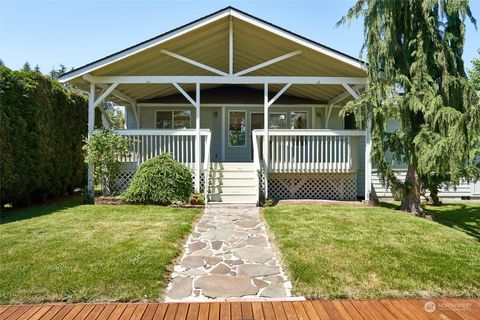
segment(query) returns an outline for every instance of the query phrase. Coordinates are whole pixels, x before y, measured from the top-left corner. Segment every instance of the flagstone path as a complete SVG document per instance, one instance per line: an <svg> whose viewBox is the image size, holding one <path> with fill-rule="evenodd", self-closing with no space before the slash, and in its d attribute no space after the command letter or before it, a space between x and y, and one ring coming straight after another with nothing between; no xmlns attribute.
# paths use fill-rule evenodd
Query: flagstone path
<svg viewBox="0 0 480 320"><path fill-rule="evenodd" d="M167 288L166 301L198 301L212 299L235 298L282 298L290 296L291 283L287 279L279 263L274 250L269 242L264 224L260 217L260 209L252 205L226 206L207 206L204 214L195 227L194 232L190 235L184 248L184 254L179 264L174 267L171 280Z"/></svg>

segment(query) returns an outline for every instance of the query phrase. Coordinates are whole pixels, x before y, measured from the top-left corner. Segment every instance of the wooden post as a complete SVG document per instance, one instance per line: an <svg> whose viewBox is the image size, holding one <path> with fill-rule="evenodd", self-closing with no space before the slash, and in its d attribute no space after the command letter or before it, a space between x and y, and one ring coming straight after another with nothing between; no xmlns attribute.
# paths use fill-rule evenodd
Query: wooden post
<svg viewBox="0 0 480 320"><path fill-rule="evenodd" d="M264 194L265 198L268 198L268 182L269 160L269 114L268 110L269 105L268 88L268 83L265 83L264 86L264 135L263 147L264 167L264 175L265 179L264 184Z"/></svg>
<svg viewBox="0 0 480 320"><path fill-rule="evenodd" d="M92 136L94 130L95 116L95 83L91 82L90 85L90 90L88 104L88 139ZM87 185L88 197L93 197L94 188L93 175L93 167L90 163L88 166L87 181Z"/></svg>
<svg viewBox="0 0 480 320"><path fill-rule="evenodd" d="M195 102L196 114L196 122L195 157L195 183L194 187L196 193L200 193L200 185L201 163L201 146L200 123L200 84L196 82L196 98ZM209 152L207 149L205 152Z"/></svg>

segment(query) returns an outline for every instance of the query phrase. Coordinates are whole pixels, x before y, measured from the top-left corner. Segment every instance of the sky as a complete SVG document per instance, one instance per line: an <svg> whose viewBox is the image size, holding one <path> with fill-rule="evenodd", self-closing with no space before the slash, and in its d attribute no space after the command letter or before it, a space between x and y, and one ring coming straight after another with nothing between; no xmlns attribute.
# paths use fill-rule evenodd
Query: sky
<svg viewBox="0 0 480 320"><path fill-rule="evenodd" d="M359 57L362 41L362 21L355 21L349 26L335 28L335 24L355 1L347 0L287 1L88 1L23 1L19 0L11 1L0 0L0 58L9 68L18 69L27 61L33 66L38 64L42 72L47 73L62 62L67 68L78 67L175 28L230 5L260 18L355 57ZM471 60L478 55L476 51L480 46L480 33L468 21L464 58L467 68L471 67ZM471 0L471 8L480 25L480 0Z"/></svg>

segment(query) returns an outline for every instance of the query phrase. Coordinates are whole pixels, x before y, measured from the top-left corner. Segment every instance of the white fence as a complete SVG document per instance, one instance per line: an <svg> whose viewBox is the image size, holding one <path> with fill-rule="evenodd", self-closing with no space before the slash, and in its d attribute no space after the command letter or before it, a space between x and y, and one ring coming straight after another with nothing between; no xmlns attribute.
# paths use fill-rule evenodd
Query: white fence
<svg viewBox="0 0 480 320"><path fill-rule="evenodd" d="M365 131L355 130L334 130L322 129L314 130L310 129L304 130L297 129L291 130L272 130L269 130L269 148L268 171L276 173L343 173L356 172L358 169L358 155L359 137L365 135ZM254 161L258 170L261 164L265 165L263 155L263 148L264 130L253 130Z"/></svg>

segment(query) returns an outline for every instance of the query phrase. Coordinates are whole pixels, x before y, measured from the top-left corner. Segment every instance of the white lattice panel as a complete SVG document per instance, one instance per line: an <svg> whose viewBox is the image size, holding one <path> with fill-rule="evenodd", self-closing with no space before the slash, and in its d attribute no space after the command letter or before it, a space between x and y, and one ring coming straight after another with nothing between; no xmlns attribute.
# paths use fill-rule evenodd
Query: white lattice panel
<svg viewBox="0 0 480 320"><path fill-rule="evenodd" d="M330 173L308 174L301 174L291 173L281 174L271 173L268 180L269 192L269 197L277 199L316 199L339 200L356 200L356 173Z"/></svg>

